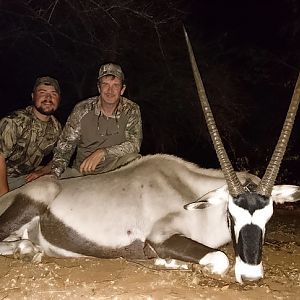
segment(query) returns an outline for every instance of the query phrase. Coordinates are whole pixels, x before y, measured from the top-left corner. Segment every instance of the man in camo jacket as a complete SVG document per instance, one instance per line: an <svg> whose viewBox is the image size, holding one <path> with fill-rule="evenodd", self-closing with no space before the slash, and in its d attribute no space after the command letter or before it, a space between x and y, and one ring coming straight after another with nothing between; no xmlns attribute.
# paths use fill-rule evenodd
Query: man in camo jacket
<svg viewBox="0 0 300 300"><path fill-rule="evenodd" d="M60 88L58 82L53 78L47 76L38 78L35 83L32 94L32 98L33 104L23 109L18 110L0 120L0 196L16 188L41 176L51 172L51 162L44 166L40 166L43 159L51 153L56 143L61 132L61 126L57 119L53 116L59 105L60 99Z"/></svg>
<svg viewBox="0 0 300 300"><path fill-rule="evenodd" d="M122 96L125 90L124 75L120 66L112 63L101 65L99 72L98 81L98 87L99 95L80 102L75 107L69 117L54 151L54 156L52 168L52 174L58 178L75 177L90 174L102 173L113 170L139 157L139 152L142 140L142 124L140 110L138 105L130 100ZM76 155L71 169L67 167L76 148Z"/></svg>

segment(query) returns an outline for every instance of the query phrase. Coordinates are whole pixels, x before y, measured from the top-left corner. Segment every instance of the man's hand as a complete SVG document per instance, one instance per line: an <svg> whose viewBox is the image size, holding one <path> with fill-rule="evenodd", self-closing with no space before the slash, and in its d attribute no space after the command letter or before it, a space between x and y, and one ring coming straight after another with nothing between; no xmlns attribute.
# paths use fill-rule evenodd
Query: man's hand
<svg viewBox="0 0 300 300"><path fill-rule="evenodd" d="M106 152L106 150L104 149L98 149L90 155L84 160L80 166L80 172L82 173L86 173L91 172L95 170L98 164L105 160Z"/></svg>
<svg viewBox="0 0 300 300"><path fill-rule="evenodd" d="M44 175L49 174L50 174L51 170L51 165L46 165L48 166L45 166L28 174L25 178L26 183L30 182Z"/></svg>

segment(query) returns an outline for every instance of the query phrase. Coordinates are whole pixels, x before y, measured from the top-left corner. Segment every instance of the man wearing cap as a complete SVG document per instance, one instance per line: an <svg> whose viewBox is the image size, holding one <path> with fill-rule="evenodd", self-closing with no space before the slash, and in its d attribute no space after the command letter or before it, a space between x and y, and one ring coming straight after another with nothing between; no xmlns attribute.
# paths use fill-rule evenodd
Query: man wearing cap
<svg viewBox="0 0 300 300"><path fill-rule="evenodd" d="M60 88L58 82L53 78L47 76L38 78L35 83L32 94L32 105L14 112L0 120L0 196L16 188L41 176L50 173L51 169L51 162L44 166L40 166L43 159L51 153L56 143L61 132L61 126L57 119L53 116L59 105L60 99Z"/></svg>
<svg viewBox="0 0 300 300"><path fill-rule="evenodd" d="M78 103L74 108L68 119L54 151L54 156L52 168L52 174L59 178L74 177L111 171L139 157L139 152L142 139L142 124L140 110L138 105L132 101L122 96L125 90L124 75L120 66L112 63L101 65L99 72L97 87L98 85L99 96L92 97ZM76 155L71 168L67 167L76 148Z"/></svg>

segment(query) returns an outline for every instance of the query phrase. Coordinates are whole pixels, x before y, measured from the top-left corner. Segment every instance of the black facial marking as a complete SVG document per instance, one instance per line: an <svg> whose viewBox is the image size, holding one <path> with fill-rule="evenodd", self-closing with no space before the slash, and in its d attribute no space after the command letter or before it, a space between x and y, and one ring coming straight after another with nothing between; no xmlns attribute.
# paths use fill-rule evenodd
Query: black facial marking
<svg viewBox="0 0 300 300"><path fill-rule="evenodd" d="M233 202L238 206L248 211L252 215L256 210L261 209L265 207L269 204L269 198L258 194L253 192L249 192L242 194L233 199Z"/></svg>
<svg viewBox="0 0 300 300"><path fill-rule="evenodd" d="M256 265L260 263L262 259L262 240L263 242L262 234L262 230L256 225L250 224L246 224L248 225L243 226L240 231L239 234L238 242L236 246L237 253L242 260L244 262L252 265Z"/></svg>

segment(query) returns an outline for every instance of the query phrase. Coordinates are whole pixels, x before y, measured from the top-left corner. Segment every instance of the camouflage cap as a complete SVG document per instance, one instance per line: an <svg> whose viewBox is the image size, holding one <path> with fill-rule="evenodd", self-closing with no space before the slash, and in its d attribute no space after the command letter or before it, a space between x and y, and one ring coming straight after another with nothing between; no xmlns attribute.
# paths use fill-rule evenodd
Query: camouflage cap
<svg viewBox="0 0 300 300"><path fill-rule="evenodd" d="M124 74L120 66L116 64L110 63L109 63L101 66L99 70L99 74L98 79L99 79L104 76L108 75L112 75L117 77L124 81Z"/></svg>
<svg viewBox="0 0 300 300"><path fill-rule="evenodd" d="M53 86L58 94L60 94L60 88L59 84L57 80L51 77L47 76L43 77L41 77L37 78L33 88L33 91L35 91L37 87L41 84L49 85Z"/></svg>

